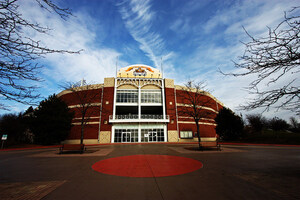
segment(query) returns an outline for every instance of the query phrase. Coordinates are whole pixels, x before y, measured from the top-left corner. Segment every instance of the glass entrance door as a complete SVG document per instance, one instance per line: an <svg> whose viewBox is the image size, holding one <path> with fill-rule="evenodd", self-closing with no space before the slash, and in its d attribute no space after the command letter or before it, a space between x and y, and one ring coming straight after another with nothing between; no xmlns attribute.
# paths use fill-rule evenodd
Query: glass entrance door
<svg viewBox="0 0 300 200"><path fill-rule="evenodd" d="M122 132L122 142L124 143L131 142L131 132Z"/></svg>
<svg viewBox="0 0 300 200"><path fill-rule="evenodd" d="M148 132L149 136L149 142L157 142L157 132Z"/></svg>

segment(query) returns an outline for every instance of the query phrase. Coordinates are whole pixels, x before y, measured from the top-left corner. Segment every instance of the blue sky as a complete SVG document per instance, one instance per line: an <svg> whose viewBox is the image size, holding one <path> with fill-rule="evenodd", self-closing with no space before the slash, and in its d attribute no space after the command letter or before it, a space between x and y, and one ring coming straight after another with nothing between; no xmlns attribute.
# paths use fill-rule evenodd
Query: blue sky
<svg viewBox="0 0 300 200"><path fill-rule="evenodd" d="M201 81L206 81L208 90L227 106L239 113L247 114L261 112L260 109L249 112L237 110L237 106L251 97L244 89L254 77L243 78L225 77L217 72L218 68L228 72L236 71L231 60L237 60L238 56L242 55L244 48L240 41L249 41L241 26L244 26L253 36L262 36L267 33L267 26L274 27L283 19L283 13L300 3L296 1L271 0L267 1L259 0L250 1L244 0L240 1L206 0L150 0L146 1L136 0L123 1L111 0L60 0L57 4L70 8L73 12L74 16L65 21L52 13L46 12L37 6L35 1L21 1L20 9L24 17L50 27L52 29L49 35L41 35L30 32L25 33L41 41L48 47L59 49L77 50L83 49L80 55L57 54L48 55L40 61L44 66L40 75L45 81L37 84L41 87L38 91L45 97L61 91L59 85L67 81L78 81L83 78L92 83L103 83L104 77L115 77L115 67L118 56L118 68L139 63L159 68L163 59L164 77L175 79L175 84L183 84L189 79ZM287 119L294 114L287 111L277 111L273 109L263 115L267 117L276 116ZM10 108L12 112L24 111L28 106L10 102Z"/></svg>

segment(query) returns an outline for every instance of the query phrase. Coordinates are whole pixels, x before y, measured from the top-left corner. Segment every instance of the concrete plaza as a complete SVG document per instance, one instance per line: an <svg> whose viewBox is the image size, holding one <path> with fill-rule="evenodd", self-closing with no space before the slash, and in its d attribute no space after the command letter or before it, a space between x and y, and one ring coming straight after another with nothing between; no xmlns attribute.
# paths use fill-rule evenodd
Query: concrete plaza
<svg viewBox="0 0 300 200"><path fill-rule="evenodd" d="M300 147L253 146L223 145L222 151L210 150L201 152L192 149L198 145L186 144L164 144L129 144L89 146L85 154L68 154L58 155L58 148L11 151L0 151L0 199L41 199L45 200L50 199L157 199L243 199L300 199L299 185L300 181ZM125 177L103 174L93 170L92 165L97 162L105 159L131 155L144 155L165 155L178 156L195 159L203 164L202 168L192 172L175 176L142 178Z"/></svg>

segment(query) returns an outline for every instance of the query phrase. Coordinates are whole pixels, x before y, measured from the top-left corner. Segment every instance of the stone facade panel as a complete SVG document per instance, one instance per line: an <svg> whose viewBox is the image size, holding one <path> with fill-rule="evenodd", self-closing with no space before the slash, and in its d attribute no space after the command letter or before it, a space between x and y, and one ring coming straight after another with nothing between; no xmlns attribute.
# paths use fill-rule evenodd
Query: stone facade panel
<svg viewBox="0 0 300 200"><path fill-rule="evenodd" d="M104 78L104 87L114 87L115 79L116 78L111 77L109 78Z"/></svg>
<svg viewBox="0 0 300 200"><path fill-rule="evenodd" d="M99 143L110 143L111 141L111 131L101 131L100 134Z"/></svg>
<svg viewBox="0 0 300 200"><path fill-rule="evenodd" d="M178 142L178 132L176 131L168 131L168 142Z"/></svg>
<svg viewBox="0 0 300 200"><path fill-rule="evenodd" d="M174 80L172 79L165 79L165 88L174 88Z"/></svg>

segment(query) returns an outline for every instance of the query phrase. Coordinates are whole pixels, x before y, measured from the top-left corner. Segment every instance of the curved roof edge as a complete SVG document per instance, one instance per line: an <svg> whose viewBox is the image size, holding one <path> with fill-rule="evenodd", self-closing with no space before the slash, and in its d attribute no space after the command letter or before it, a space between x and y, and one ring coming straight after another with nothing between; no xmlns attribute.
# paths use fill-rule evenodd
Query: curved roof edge
<svg viewBox="0 0 300 200"><path fill-rule="evenodd" d="M76 91L90 90L103 88L104 84L93 84L92 85L88 85L77 87L72 88ZM71 93L73 92L67 89L65 90L64 90L57 94L56 96L59 97L66 94Z"/></svg>

